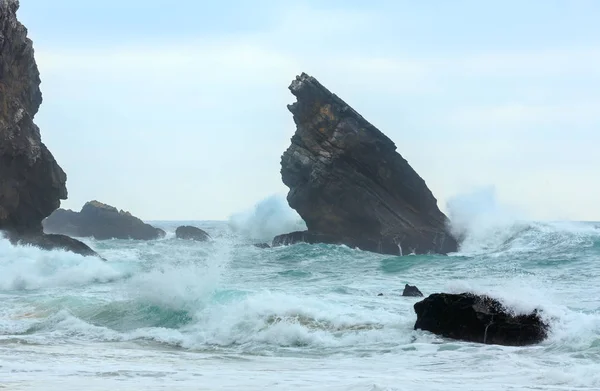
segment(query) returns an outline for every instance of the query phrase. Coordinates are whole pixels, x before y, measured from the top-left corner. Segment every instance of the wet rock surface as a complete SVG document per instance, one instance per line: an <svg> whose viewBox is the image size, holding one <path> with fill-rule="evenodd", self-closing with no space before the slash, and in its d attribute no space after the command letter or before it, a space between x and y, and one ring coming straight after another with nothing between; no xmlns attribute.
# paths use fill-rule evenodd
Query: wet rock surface
<svg viewBox="0 0 600 391"><path fill-rule="evenodd" d="M289 205L297 211L307 225L307 232L281 235L275 238L274 245L292 244L297 242L343 244L369 251L398 255L413 253L446 253L456 251L458 245L447 228L448 220L437 206L437 201L423 180L397 151L394 143L347 104L320 84L315 78L303 73L293 81L289 88L298 101L288 106L297 128L289 147L284 153L281 160L282 181L290 188L287 198Z"/></svg>
<svg viewBox="0 0 600 391"><path fill-rule="evenodd" d="M417 320L414 326L414 330L421 329L449 338L473 342L513 346L521 346L539 343L547 337L548 326L542 319L537 311L524 315L516 315L502 305L498 300L485 296L476 295L469 293L456 294L436 293L413 305L417 316Z"/></svg>

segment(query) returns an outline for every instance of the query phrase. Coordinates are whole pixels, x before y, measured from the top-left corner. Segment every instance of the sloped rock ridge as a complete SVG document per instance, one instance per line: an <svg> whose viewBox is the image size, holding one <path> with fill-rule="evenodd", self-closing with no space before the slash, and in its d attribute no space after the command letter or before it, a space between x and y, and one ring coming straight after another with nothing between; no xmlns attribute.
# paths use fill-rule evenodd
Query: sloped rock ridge
<svg viewBox="0 0 600 391"><path fill-rule="evenodd" d="M46 250L62 249L76 253L85 256L97 256L104 260L106 260L101 257L94 251L85 244L80 241L65 235L57 234L16 234L13 232L6 232L5 237L15 245L28 245L37 247Z"/></svg>
<svg viewBox="0 0 600 391"><path fill-rule="evenodd" d="M75 212L71 210L58 209L43 222L44 230L47 233L61 234L78 237L92 237L98 240L119 239L151 240L160 238L165 236L165 232L162 230L144 222L130 213L100 202L94 200L86 203L82 208L80 212Z"/></svg>
<svg viewBox="0 0 600 391"><path fill-rule="evenodd" d="M436 293L413 305L417 316L417 320L414 326L414 330L421 329L449 338L472 342L512 346L523 346L542 342L547 336L548 326L542 319L537 310L529 314L521 315L514 314L499 301L490 297L477 295L470 293L454 294Z"/></svg>
<svg viewBox="0 0 600 391"><path fill-rule="evenodd" d="M42 141L39 128L32 121L42 101L39 72L34 57L33 43L27 36L27 29L17 20L16 13L19 7L18 0L0 0L0 228L13 244L26 243L36 245L46 249L57 248L68 249L80 254L95 255L93 251L83 243L69 238L43 237L41 221L60 206L60 199L67 199L66 175Z"/></svg>
<svg viewBox="0 0 600 391"><path fill-rule="evenodd" d="M438 208L437 201L424 181L397 151L394 143L341 99L320 84L315 78L303 73L292 82L289 88L298 101L288 106L297 128L289 147L281 158L281 172L283 183L290 188L287 198L289 205L298 212L307 225L307 232L281 235L274 239L273 245L289 244L301 241L340 244L380 253L399 255L430 253L447 253L457 251L457 243L448 230L448 218Z"/></svg>

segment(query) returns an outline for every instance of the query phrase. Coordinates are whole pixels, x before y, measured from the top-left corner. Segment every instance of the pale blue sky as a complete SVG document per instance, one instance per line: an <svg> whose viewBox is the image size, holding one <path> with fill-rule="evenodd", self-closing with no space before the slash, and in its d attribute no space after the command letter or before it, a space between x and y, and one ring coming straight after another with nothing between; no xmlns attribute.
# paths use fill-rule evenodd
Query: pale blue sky
<svg viewBox="0 0 600 391"><path fill-rule="evenodd" d="M20 18L29 29L41 73L44 102L36 119L44 140L68 175L69 198L62 206L78 210L86 200L97 199L128 210L145 219L224 219L272 194L287 192L280 179L280 158L295 128L286 106L295 100L286 87L303 70L317 78L396 142L398 150L423 177L445 210L446 199L477 187L494 185L499 199L527 211L530 218L600 220L600 132L600 2L592 0L468 1L202 1L102 0L21 0Z"/></svg>

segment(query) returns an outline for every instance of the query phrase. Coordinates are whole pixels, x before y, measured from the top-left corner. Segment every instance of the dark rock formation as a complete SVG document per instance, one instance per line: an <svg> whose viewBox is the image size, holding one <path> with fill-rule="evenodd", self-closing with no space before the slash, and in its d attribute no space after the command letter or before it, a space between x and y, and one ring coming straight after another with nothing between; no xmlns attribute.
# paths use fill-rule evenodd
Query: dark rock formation
<svg viewBox="0 0 600 391"><path fill-rule="evenodd" d="M196 227L190 226L181 226L176 229L176 237L180 239L186 239L200 241L207 241L210 239L210 235L204 231Z"/></svg>
<svg viewBox="0 0 600 391"><path fill-rule="evenodd" d="M97 201L90 201L85 204L80 212L60 209L56 211L43 222L44 230L49 233L61 234L78 237L93 237L98 240L115 239L125 239L148 240L156 239L165 236L165 232L144 222L130 213L102 203Z"/></svg>
<svg viewBox="0 0 600 391"><path fill-rule="evenodd" d="M442 293L431 295L413 306L418 318L413 329L426 330L445 337L472 342L514 346L520 346L538 343L544 340L547 336L548 327L539 316L537 310L527 315L513 315L497 300L484 296L480 296L468 293L456 294L446 294Z"/></svg>
<svg viewBox="0 0 600 391"><path fill-rule="evenodd" d="M259 248L264 249L271 248L271 246L267 243L257 243L253 244L253 246Z"/></svg>
<svg viewBox="0 0 600 391"><path fill-rule="evenodd" d="M97 256L99 255L82 242L64 235L54 234L34 234L30 235L26 234L20 234L18 235L13 232L8 231L5 235L14 245L31 245L45 250L60 249L66 250L85 256Z"/></svg>
<svg viewBox="0 0 600 391"><path fill-rule="evenodd" d="M395 144L338 97L330 92L312 77L303 74L291 83L290 89L297 99L296 103L288 106L297 127L290 146L282 156L281 171L283 181L290 189L287 198L289 205L297 211L306 223L308 231L304 233L293 233L277 237L274 244L291 244L299 241L341 244L381 253L398 255L413 253L446 253L456 251L457 243L447 229L448 220L437 206L437 201L422 179L396 150Z"/></svg>
<svg viewBox="0 0 600 391"><path fill-rule="evenodd" d="M158 238L162 238L166 237L166 231L160 228L155 228L156 232Z"/></svg>
<svg viewBox="0 0 600 391"><path fill-rule="evenodd" d="M410 286L412 285L405 284L405 287L403 291L402 296L419 297L423 297L423 295L421 291L415 286Z"/></svg>
<svg viewBox="0 0 600 391"><path fill-rule="evenodd" d="M16 19L16 12L20 3L16 0L0 0L0 228L13 243L28 243L47 249L62 248L89 255L96 255L87 245L73 239L43 236L41 221L60 206L60 199L67 199L66 175L42 141L39 128L34 124L33 119L42 101L39 72L35 61L32 41L27 36L27 29Z"/></svg>

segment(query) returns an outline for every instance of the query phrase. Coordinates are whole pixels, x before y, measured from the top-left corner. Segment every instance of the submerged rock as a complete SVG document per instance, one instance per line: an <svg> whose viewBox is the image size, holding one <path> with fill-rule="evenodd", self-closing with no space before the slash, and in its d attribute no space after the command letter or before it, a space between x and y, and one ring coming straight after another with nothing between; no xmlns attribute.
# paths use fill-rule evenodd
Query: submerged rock
<svg viewBox="0 0 600 391"><path fill-rule="evenodd" d="M342 244L380 253L399 255L414 253L445 253L457 251L457 244L447 228L448 219L438 208L437 201L422 179L396 150L395 144L338 97L325 88L314 78L303 73L294 80L289 88L298 101L288 106L297 127L289 148L284 152L281 162L282 181L290 188L287 198L289 205L299 213L307 225L307 231L281 235L275 238L274 245L290 244L298 242Z"/></svg>
<svg viewBox="0 0 600 391"><path fill-rule="evenodd" d="M271 248L271 246L267 243L257 243L253 244L253 246L258 248L263 249Z"/></svg>
<svg viewBox="0 0 600 391"><path fill-rule="evenodd" d="M52 233L61 234L78 237L93 237L98 240L119 239L153 240L167 235L164 231L151 225L145 223L138 218L123 210L119 211L115 207L96 201L90 201L85 204L79 213L69 210L59 209L43 221L44 230L48 233Z"/></svg>
<svg viewBox="0 0 600 391"><path fill-rule="evenodd" d="M156 232L158 238L162 238L166 237L166 231L163 231L165 230L159 228L155 228Z"/></svg>
<svg viewBox="0 0 600 391"><path fill-rule="evenodd" d="M47 249L62 248L79 253L95 254L88 246L74 239L49 237L42 233L42 220L60 206L60 199L67 199L66 175L42 141L39 128L32 121L42 101L39 72L34 57L33 43L27 36L27 29L17 20L16 13L19 7L18 0L0 0L0 180L0 231L4 231L13 244L28 243Z"/></svg>
<svg viewBox="0 0 600 391"><path fill-rule="evenodd" d="M196 227L190 226L181 226L177 228L175 233L177 238L182 239L192 240L199 241L206 241L210 240L210 235L201 229Z"/></svg>
<svg viewBox="0 0 600 391"><path fill-rule="evenodd" d="M406 283L403 291L402 296L417 297L423 297L422 293L416 286L412 286Z"/></svg>
<svg viewBox="0 0 600 391"><path fill-rule="evenodd" d="M548 325L542 320L537 311L526 315L514 315L497 300L486 296L480 296L469 293L455 294L433 294L413 306L417 316L417 320L414 326L415 330L422 329L445 337L472 342L513 346L520 346L538 343L544 340L547 336Z"/></svg>

